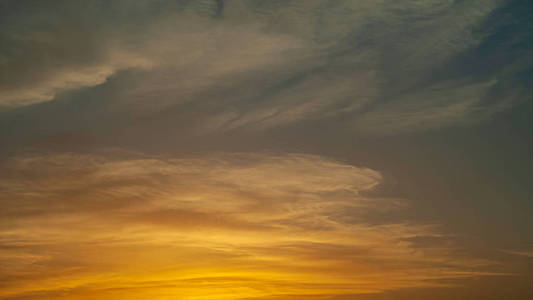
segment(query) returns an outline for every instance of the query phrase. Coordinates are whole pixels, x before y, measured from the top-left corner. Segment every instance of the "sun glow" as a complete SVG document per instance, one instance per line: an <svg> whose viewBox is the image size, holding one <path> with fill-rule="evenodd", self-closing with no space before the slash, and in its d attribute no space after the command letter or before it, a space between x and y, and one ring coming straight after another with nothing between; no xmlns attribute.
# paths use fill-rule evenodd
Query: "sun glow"
<svg viewBox="0 0 533 300"><path fill-rule="evenodd" d="M417 247L409 240L414 237L438 236L433 226L398 223L368 224L373 213L398 210L403 207L401 199L373 198L361 194L376 187L381 182L381 175L375 171L343 164L316 156L294 154L280 155L258 155L228 154L216 159L207 158L152 160L135 159L110 161L98 157L80 156L26 157L11 161L7 167L13 173L24 174L25 181L4 182L4 201L19 201L12 214L11 227L1 232L4 247L2 256L5 274L9 277L9 285L0 292L3 297L18 295L45 295L54 299L186 299L242 299L263 298L292 299L298 295L319 297L335 294L375 293L388 289L439 285L437 279L474 276L480 272L466 271L462 266L486 263L469 258L453 256L453 245Z"/></svg>

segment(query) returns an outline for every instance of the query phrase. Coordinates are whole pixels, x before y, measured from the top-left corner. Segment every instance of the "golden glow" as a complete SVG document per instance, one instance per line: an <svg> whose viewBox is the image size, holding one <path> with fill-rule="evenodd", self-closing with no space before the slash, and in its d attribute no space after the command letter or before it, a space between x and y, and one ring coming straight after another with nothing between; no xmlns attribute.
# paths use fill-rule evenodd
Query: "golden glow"
<svg viewBox="0 0 533 300"><path fill-rule="evenodd" d="M5 167L12 175L1 182L0 187L5 191L0 199L10 210L2 224L0 237L4 246L0 251L0 274L7 279L0 290L0 297L25 296L29 299L140 299L167 300L278 298L283 299L320 299L340 294L375 293L390 289L442 285L436 280L475 276L482 273L474 270L488 262L456 255L454 245L443 243L417 247L411 240L416 237L438 237L435 227L397 222L372 222L373 214L397 211L404 206L402 199L379 198L362 195L378 186L383 177L376 171L352 166L310 155L273 155L225 154L216 158L166 159L128 159L112 160L94 156L63 155L12 159Z"/></svg>

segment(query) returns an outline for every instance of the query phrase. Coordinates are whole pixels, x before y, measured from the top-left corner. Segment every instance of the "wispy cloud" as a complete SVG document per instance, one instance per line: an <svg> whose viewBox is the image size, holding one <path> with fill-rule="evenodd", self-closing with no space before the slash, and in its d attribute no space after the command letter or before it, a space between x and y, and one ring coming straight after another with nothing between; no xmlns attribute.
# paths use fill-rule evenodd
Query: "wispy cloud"
<svg viewBox="0 0 533 300"><path fill-rule="evenodd" d="M459 254L455 245L438 243L424 246L410 242L411 238L440 235L435 226L393 221L371 226L372 212L387 203L390 210L400 210L399 199L373 198L362 194L377 187L383 179L378 171L345 164L318 156L299 154L230 154L191 158L149 158L137 157L114 159L85 155L63 154L18 157L4 162L1 186L4 193L0 197L2 206L1 255L3 285L1 297L30 294L53 295L58 299L99 295L108 299L129 297L135 294L164 300L167 294L180 294L183 299L229 299L290 294L321 295L352 293L376 293L390 289L440 285L439 279L472 277L486 274L490 261ZM348 209L371 212L357 220L343 218L341 212Z"/></svg>
<svg viewBox="0 0 533 300"><path fill-rule="evenodd" d="M316 0L266 4L254 1L231 1L227 3L212 1L147 1L134 5L118 2L111 4L97 2L91 5L60 4L66 9L56 16L54 5L41 4L42 10L29 12L8 1L5 7L12 8L5 21L10 25L3 30L3 38L18 51L3 56L1 105L18 106L50 100L63 91L104 84L111 76L120 77L98 97L107 102L106 113L142 116L178 111L177 119L187 120L194 116L193 132L202 133L253 130L262 131L300 122L323 120L345 122L357 132L376 134L406 132L481 121L513 105L513 101L490 103L483 100L498 78L471 79L465 73L445 80L435 79L456 56L470 51L482 42L486 35L475 33L475 29L497 8L500 1L453 2L445 0L409 1L369 1L341 2L329 5L327 1ZM26 26L16 26L18 20L27 20ZM123 11L116 15L105 12L113 9ZM129 16L134 16L140 21L135 24ZM138 70L126 75L123 70Z"/></svg>
<svg viewBox="0 0 533 300"><path fill-rule="evenodd" d="M524 257L533 258L533 251L515 250L500 250L503 252L509 254L520 256Z"/></svg>

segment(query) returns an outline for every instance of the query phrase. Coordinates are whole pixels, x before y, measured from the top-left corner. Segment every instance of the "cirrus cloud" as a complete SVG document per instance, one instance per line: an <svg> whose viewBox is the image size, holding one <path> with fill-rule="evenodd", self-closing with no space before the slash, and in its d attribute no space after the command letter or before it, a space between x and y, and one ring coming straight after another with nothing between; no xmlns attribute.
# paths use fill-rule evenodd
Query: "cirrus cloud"
<svg viewBox="0 0 533 300"><path fill-rule="evenodd" d="M409 287L440 286L439 280L485 275L492 262L461 254L451 240L443 243L436 226L394 221L371 224L373 213L385 210L394 212L403 208L402 200L373 197L364 194L380 185L383 176L377 171L345 164L315 155L293 154L249 154L237 153L205 157L183 158L108 157L68 154L18 157L4 162L0 185L4 191L0 199L2 204L1 257L3 288L0 296L18 299L39 299L50 296L58 299L88 296L109 298L138 296L165 300L168 294L180 294L183 299L229 299L296 294L311 296L368 293ZM418 237L432 237L438 244L420 245L413 242ZM343 210L367 212L358 219L343 217Z"/></svg>

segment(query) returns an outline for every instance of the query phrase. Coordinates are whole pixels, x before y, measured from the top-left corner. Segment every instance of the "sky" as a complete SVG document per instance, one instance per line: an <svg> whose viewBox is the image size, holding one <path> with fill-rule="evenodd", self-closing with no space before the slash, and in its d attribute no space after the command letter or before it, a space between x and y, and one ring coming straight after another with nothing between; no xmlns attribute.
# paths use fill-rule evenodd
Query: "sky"
<svg viewBox="0 0 533 300"><path fill-rule="evenodd" d="M177 300L440 300L533 299L533 73L533 2L524 0L93 0L0 0L0 300Z"/></svg>

